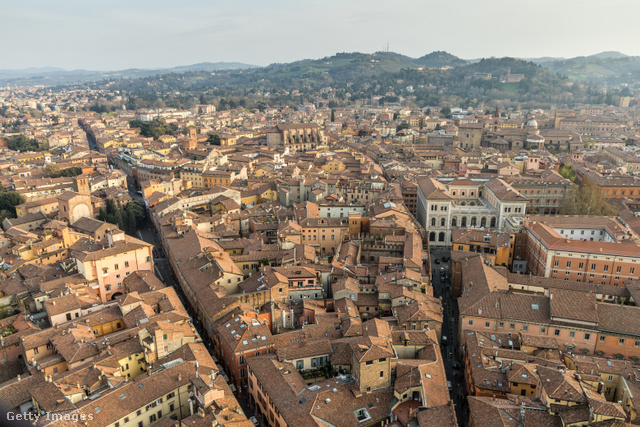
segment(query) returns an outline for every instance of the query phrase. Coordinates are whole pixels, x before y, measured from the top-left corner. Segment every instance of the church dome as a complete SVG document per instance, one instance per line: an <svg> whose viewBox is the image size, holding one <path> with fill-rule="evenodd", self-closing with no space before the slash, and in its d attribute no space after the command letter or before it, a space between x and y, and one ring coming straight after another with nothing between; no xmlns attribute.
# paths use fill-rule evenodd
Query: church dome
<svg viewBox="0 0 640 427"><path fill-rule="evenodd" d="M529 127L533 127L537 128L538 126L538 124L536 120L535 121L535 116L531 116L533 117L527 122L526 126Z"/></svg>

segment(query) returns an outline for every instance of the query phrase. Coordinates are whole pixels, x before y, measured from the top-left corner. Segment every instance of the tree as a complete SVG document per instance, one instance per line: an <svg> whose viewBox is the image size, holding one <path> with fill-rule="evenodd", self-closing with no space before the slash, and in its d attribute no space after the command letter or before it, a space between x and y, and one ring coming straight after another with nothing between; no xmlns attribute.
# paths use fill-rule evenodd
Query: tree
<svg viewBox="0 0 640 427"><path fill-rule="evenodd" d="M52 118L52 122L54 125L58 125L60 120L59 121L59 117L56 115L55 114Z"/></svg>
<svg viewBox="0 0 640 427"><path fill-rule="evenodd" d="M440 111L440 113L444 115L445 118L451 118L451 108L449 107L443 107Z"/></svg>
<svg viewBox="0 0 640 427"><path fill-rule="evenodd" d="M16 218L16 211L15 207L21 204L26 202L25 198L20 194L16 192L5 192L3 189L0 193L0 224L6 218Z"/></svg>
<svg viewBox="0 0 640 427"><path fill-rule="evenodd" d="M221 141L219 135L217 134L209 133L208 136L207 141L209 144L210 145L215 145L219 146L221 145Z"/></svg>
<svg viewBox="0 0 640 427"><path fill-rule="evenodd" d="M368 135L367 131L362 129L360 131L359 129L358 135L359 137L363 137Z"/></svg>
<svg viewBox="0 0 640 427"><path fill-rule="evenodd" d="M335 120L335 109L331 109L331 122L334 122Z"/></svg>
<svg viewBox="0 0 640 427"><path fill-rule="evenodd" d="M125 209L128 213L132 213L135 220L136 227L140 227L144 222L146 217L146 213L144 207L139 203L135 201L131 201L126 205Z"/></svg>
<svg viewBox="0 0 640 427"><path fill-rule="evenodd" d="M51 163L44 166L43 170L44 174L48 177L58 177L61 171L60 167L56 165Z"/></svg>
<svg viewBox="0 0 640 427"><path fill-rule="evenodd" d="M589 138L590 137L585 137L583 143L584 141L584 148L589 149L594 145Z"/></svg>
<svg viewBox="0 0 640 427"><path fill-rule="evenodd" d="M30 139L22 135L15 135L7 138L7 147L11 150L22 152L31 151L43 151L49 148L46 144L40 145L38 143L35 139Z"/></svg>
<svg viewBox="0 0 640 427"><path fill-rule="evenodd" d="M150 137L154 139L158 139L161 135L171 135L177 130L177 126L173 123L168 125L163 121L157 118L153 120L148 122L137 120L131 120L128 125L132 128L140 128L140 135L146 137Z"/></svg>
<svg viewBox="0 0 640 427"><path fill-rule="evenodd" d="M560 214L567 215L611 216L617 215L617 210L603 198L597 186L588 181L583 181L574 194L566 196L560 208Z"/></svg>
<svg viewBox="0 0 640 427"><path fill-rule="evenodd" d="M576 172L575 170L570 163L564 165L560 168L559 172L563 177L572 181L573 182L577 181L576 180Z"/></svg>
<svg viewBox="0 0 640 427"><path fill-rule="evenodd" d="M402 131L403 130L407 129L411 129L411 127L408 123L404 122L402 123L396 127L396 133L398 133Z"/></svg>

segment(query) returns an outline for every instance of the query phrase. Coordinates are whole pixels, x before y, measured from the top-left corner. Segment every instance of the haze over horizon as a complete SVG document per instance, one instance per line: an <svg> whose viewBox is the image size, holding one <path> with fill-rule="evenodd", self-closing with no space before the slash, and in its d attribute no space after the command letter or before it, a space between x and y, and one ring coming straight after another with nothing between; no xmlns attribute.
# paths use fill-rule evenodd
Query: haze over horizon
<svg viewBox="0 0 640 427"><path fill-rule="evenodd" d="M373 52L382 50L388 43L391 51L417 58L433 51L445 51L464 59L507 56L523 58L588 56L605 51L616 51L640 57L640 28L634 24L634 17L640 15L640 3L634 0L612 0L602 9L602 2L594 0L575 1L539 0L534 8L530 3L487 0L482 3L470 0L460 0L454 9L449 1L437 0L426 4L409 0L399 0L392 5L378 0L353 0L347 3L331 0L322 2L282 0L276 3L247 0L240 6L229 1L216 3L194 0L185 5L165 0L127 2L120 0L97 4L72 0L57 2L35 0L29 3L13 2L5 5L0 21L0 33L5 41L0 69L21 69L33 67L57 67L69 70L78 69L110 71L132 68L168 68L205 62L236 62L264 66L272 63L321 58L340 52Z"/></svg>

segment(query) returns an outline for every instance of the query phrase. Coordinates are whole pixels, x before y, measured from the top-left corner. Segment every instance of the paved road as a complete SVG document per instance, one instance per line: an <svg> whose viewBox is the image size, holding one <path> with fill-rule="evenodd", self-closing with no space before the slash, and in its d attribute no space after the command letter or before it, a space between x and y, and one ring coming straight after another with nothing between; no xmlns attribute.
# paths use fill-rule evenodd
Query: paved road
<svg viewBox="0 0 640 427"><path fill-rule="evenodd" d="M450 257L450 251L446 249L431 249L431 260L433 279L434 297L442 297L443 315L442 335L443 339L441 347L447 378L452 384L451 397L455 405L459 426L468 425L468 414L464 389L463 369L454 369L454 364L462 366L461 356L459 352L458 333L458 310L457 301L451 296L450 277L450 262L443 262L443 257ZM440 260L440 264L436 264L435 260ZM444 281L440 278L444 273Z"/></svg>

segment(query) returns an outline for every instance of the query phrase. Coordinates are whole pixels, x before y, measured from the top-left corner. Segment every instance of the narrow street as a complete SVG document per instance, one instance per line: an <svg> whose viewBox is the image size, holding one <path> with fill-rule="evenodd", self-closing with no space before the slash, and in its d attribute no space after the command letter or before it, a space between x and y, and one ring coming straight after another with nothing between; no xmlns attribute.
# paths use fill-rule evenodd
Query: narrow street
<svg viewBox="0 0 640 427"><path fill-rule="evenodd" d="M161 241L151 223L148 220L144 227L138 230L136 234L138 238L154 246L153 250L155 269L155 274L165 285L174 287L183 305L191 317L194 325L198 333L212 356L215 357L213 344L207 335L201 324L196 320L190 305L183 295L181 290L176 281L169 261L163 248ZM235 392L236 398L240 404L244 412L248 418L255 414L250 406L246 391L243 389L241 393ZM130 194L133 193L132 198L135 193L130 188ZM136 198L141 197L136 194ZM224 371L219 374L224 374Z"/></svg>
<svg viewBox="0 0 640 427"><path fill-rule="evenodd" d="M450 260L450 252L449 248L432 248L431 252L432 282L435 297L442 297L443 317L441 348L447 378L451 383L452 387L450 394L455 406L459 425L468 425L468 412L464 389L463 365L458 342L458 321L459 317L457 301L452 297L450 283Z"/></svg>

